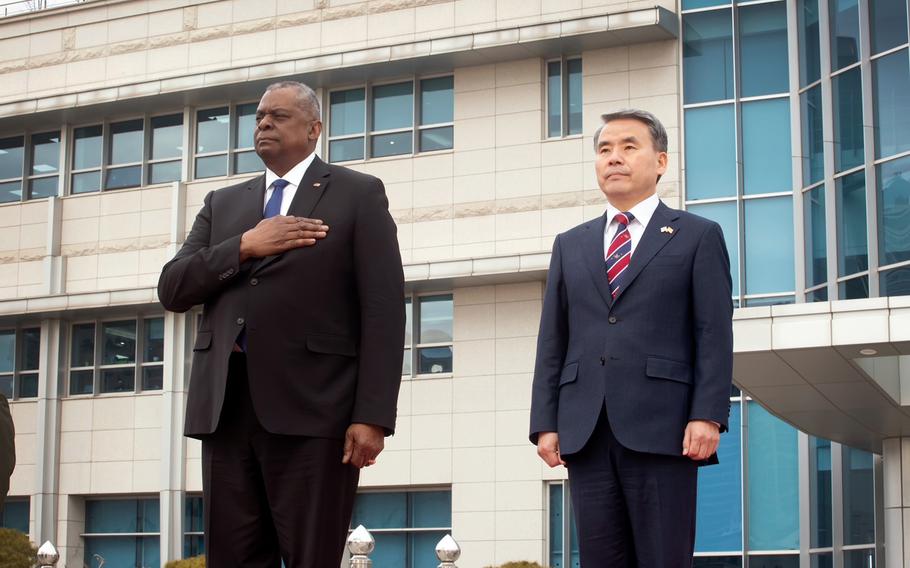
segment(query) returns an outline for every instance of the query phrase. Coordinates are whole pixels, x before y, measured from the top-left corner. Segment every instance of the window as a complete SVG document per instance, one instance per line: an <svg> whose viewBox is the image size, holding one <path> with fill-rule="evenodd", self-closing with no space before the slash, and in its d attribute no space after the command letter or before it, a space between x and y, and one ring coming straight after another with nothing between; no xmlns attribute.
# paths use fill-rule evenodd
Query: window
<svg viewBox="0 0 910 568"><path fill-rule="evenodd" d="M721 436L717 452L720 464L707 468L702 468L698 475L698 488L696 512L696 532L695 551L701 553L720 553L741 554L743 542L742 511L742 450L741 403L738 399L731 402L727 433Z"/></svg>
<svg viewBox="0 0 910 568"><path fill-rule="evenodd" d="M329 96L329 160L338 162L451 149L454 135L453 121L454 111L453 76L431 78L333 91Z"/></svg>
<svg viewBox="0 0 910 568"><path fill-rule="evenodd" d="M834 143L835 171L839 172L853 168L862 164L864 160L864 150L862 108L862 95L861 72L859 67L855 67L832 78L834 119Z"/></svg>
<svg viewBox="0 0 910 568"><path fill-rule="evenodd" d="M71 329L70 370L69 395L100 393L149 391L163 389L164 333L164 319L159 317L146 319L79 323L74 324ZM140 381L137 386L137 373Z"/></svg>
<svg viewBox="0 0 910 568"><path fill-rule="evenodd" d="M910 105L910 65L908 65L908 49L903 49L872 61L873 87L874 130L876 149L876 158L883 158L910 150L910 114L906 110Z"/></svg>
<svg viewBox="0 0 910 568"><path fill-rule="evenodd" d="M71 184L70 193L75 194L139 187L145 184L166 183L181 180L183 145L183 114L171 114L77 127L73 129Z"/></svg>
<svg viewBox="0 0 910 568"><path fill-rule="evenodd" d="M820 185L803 193L804 241L806 287L811 288L823 285L827 280L827 247L825 213L825 187Z"/></svg>
<svg viewBox="0 0 910 568"><path fill-rule="evenodd" d="M204 539L204 515L203 500L202 496L193 496L188 495L185 497L184 532L183 558L189 558L205 554Z"/></svg>
<svg viewBox="0 0 910 568"><path fill-rule="evenodd" d="M737 192L736 147L733 104L685 109L686 129L686 197L690 200L735 197ZM710 140L710 145L699 142Z"/></svg>
<svg viewBox="0 0 910 568"><path fill-rule="evenodd" d="M29 534L30 510L30 500L28 497L22 498L15 498L11 497L6 500L0 513L0 526L7 528L14 529L26 534Z"/></svg>
<svg viewBox="0 0 910 568"><path fill-rule="evenodd" d="M420 296L406 299L406 325L404 358L402 374L411 376L432 374L451 373L453 369L453 301L451 293L446 295Z"/></svg>
<svg viewBox="0 0 910 568"><path fill-rule="evenodd" d="M58 195L60 147L60 132L45 133L10 137L0 139L0 203L37 199Z"/></svg>
<svg viewBox="0 0 910 568"><path fill-rule="evenodd" d="M873 54L883 52L908 42L908 29L904 24L907 20L907 3L903 0L870 0L869 5L872 30L870 36Z"/></svg>
<svg viewBox="0 0 910 568"><path fill-rule="evenodd" d="M824 150L822 108L821 97L821 86L816 86L800 94L801 116L802 166L802 186L808 186L822 180L824 173Z"/></svg>
<svg viewBox="0 0 910 568"><path fill-rule="evenodd" d="M782 2L738 7L741 45L741 96L745 97L767 95L787 92L789 87L787 40L786 5Z"/></svg>
<svg viewBox="0 0 910 568"><path fill-rule="evenodd" d="M742 103L743 169L743 193L749 195L790 191L792 187L792 154L790 144L790 115L788 98L780 98Z"/></svg>
<svg viewBox="0 0 910 568"><path fill-rule="evenodd" d="M831 52L831 70L835 71L855 63L859 61L860 53L859 20L859 13L858 0L829 0L829 9Z"/></svg>
<svg viewBox="0 0 910 568"><path fill-rule="evenodd" d="M376 542L375 552L370 557L375 568L413 568L424 566L435 557L435 546L451 529L451 490L436 491L386 492L361 493L356 496L351 525L355 527L362 525L370 531Z"/></svg>
<svg viewBox="0 0 910 568"><path fill-rule="evenodd" d="M718 203L698 204L687 206L687 210L695 214L703 216L716 222L721 226L730 259L730 263L732 282L732 296L740 296L740 276L739 267L740 261L737 205L736 200Z"/></svg>
<svg viewBox="0 0 910 568"><path fill-rule="evenodd" d="M745 243L745 294L772 294L793 291L795 274L794 265L793 200L791 196L744 200Z"/></svg>
<svg viewBox="0 0 910 568"><path fill-rule="evenodd" d="M0 331L0 392L9 399L33 398L38 396L38 378L40 347L40 328L28 328L17 330L13 329Z"/></svg>
<svg viewBox="0 0 910 568"><path fill-rule="evenodd" d="M797 0L799 61L800 87L806 86L820 79L820 47L819 24L819 13L818 0Z"/></svg>
<svg viewBox="0 0 910 568"><path fill-rule="evenodd" d="M569 494L569 483L567 482L549 484L549 530L548 563L551 568L579 568L580 566L577 532Z"/></svg>
<svg viewBox="0 0 910 568"><path fill-rule="evenodd" d="M906 230L910 221L910 157L904 157L877 165L878 183L879 260L882 266L910 260L910 233Z"/></svg>
<svg viewBox="0 0 910 568"><path fill-rule="evenodd" d="M717 10L690 14L684 17L683 32L684 100L686 104L732 99L734 95L733 86L734 81L733 66L733 33L730 9Z"/></svg>
<svg viewBox="0 0 910 568"><path fill-rule="evenodd" d="M845 545L875 544L875 507L873 457L871 453L848 447L844 445L842 449L843 471L843 536Z"/></svg>
<svg viewBox="0 0 910 568"><path fill-rule="evenodd" d="M832 480L831 445L830 441L810 436L809 441L809 454L810 474L809 478L810 494L810 548L815 549L831 547L833 542L832 510Z"/></svg>
<svg viewBox="0 0 910 568"><path fill-rule="evenodd" d="M87 500L85 504L85 547L84 564L90 568L98 568L108 566L142 568L161 565L159 537L159 499Z"/></svg>
<svg viewBox="0 0 910 568"><path fill-rule="evenodd" d="M252 102L199 110L196 114L196 134L195 179L265 171L265 167L254 148L255 115L258 103Z"/></svg>
<svg viewBox="0 0 910 568"><path fill-rule="evenodd" d="M547 62L547 136L552 138L578 134L582 134L582 58L566 58Z"/></svg>
<svg viewBox="0 0 910 568"><path fill-rule="evenodd" d="M838 253L839 299L868 298L868 245L866 215L866 193L864 172L860 171L835 179L836 196L837 246Z"/></svg>

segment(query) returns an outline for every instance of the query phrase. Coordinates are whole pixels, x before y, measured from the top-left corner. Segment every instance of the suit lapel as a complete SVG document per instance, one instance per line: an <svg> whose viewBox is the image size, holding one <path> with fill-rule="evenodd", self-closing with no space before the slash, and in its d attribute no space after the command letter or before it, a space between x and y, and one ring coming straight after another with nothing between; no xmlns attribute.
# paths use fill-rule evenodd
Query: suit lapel
<svg viewBox="0 0 910 568"><path fill-rule="evenodd" d="M613 302L618 301L624 291L628 289L643 269L662 248L673 238L678 231L675 221L679 218L679 214L660 202L643 233L641 240L634 250L627 272L623 279L623 284ZM661 230L665 227L670 229Z"/></svg>
<svg viewBox="0 0 910 568"><path fill-rule="evenodd" d="M604 233L606 225L606 213L602 217L587 224L583 236L583 254L584 262L600 295L607 304L611 304L611 293L609 288L604 257Z"/></svg>
<svg viewBox="0 0 910 568"><path fill-rule="evenodd" d="M239 212L238 227L241 232L245 231L254 227L263 219L263 207L265 191L265 175L263 174L248 181L246 188L241 197L242 202L237 210Z"/></svg>

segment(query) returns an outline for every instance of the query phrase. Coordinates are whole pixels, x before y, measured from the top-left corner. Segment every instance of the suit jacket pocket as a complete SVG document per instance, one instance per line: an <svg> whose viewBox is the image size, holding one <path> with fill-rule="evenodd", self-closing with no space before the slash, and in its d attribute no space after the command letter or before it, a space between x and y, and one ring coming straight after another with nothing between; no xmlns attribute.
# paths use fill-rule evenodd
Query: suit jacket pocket
<svg viewBox="0 0 910 568"><path fill-rule="evenodd" d="M559 386L573 382L577 379L577 375L578 363L574 362L575 363L570 363L565 366L561 373L559 382Z"/></svg>
<svg viewBox="0 0 910 568"><path fill-rule="evenodd" d="M687 384L692 384L692 372L690 366L684 363L662 358L652 356L647 358L646 369L646 376L654 378L665 379Z"/></svg>
<svg viewBox="0 0 910 568"><path fill-rule="evenodd" d="M211 347L212 339L212 335L213 335L211 331L198 331L193 347L193 351L202 351L207 350Z"/></svg>
<svg viewBox="0 0 910 568"><path fill-rule="evenodd" d="M309 351L317 353L339 355L351 357L357 357L357 352L356 343L344 337L322 336L307 336L306 345Z"/></svg>

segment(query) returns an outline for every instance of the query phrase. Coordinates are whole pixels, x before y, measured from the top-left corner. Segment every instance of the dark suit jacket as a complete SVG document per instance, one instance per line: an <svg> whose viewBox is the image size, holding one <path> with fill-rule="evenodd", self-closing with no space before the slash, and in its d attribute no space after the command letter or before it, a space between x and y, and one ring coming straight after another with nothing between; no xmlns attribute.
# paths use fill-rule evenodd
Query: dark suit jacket
<svg viewBox="0 0 910 568"><path fill-rule="evenodd" d="M604 262L604 232L606 215L559 235L554 243L541 320L533 385L530 430L532 443L540 432L558 431L561 454L577 453L589 439L605 403L609 423L619 443L635 451L681 456L683 435L687 422L694 419L714 420L726 428L732 377L732 310L729 260L721 229L716 223L685 212L673 210L660 203L633 254L620 294L612 302Z"/></svg>
<svg viewBox="0 0 910 568"><path fill-rule="evenodd" d="M189 234L176 257L163 267L158 286L159 299L167 310L183 312L200 303L205 305L195 343L184 434L197 437L215 432L224 400L229 358L238 335L245 325L250 392L256 413L264 428L271 433L340 438L352 422L373 424L393 433L401 374L405 319L402 265L396 235L396 227L388 211L388 203L381 180L341 167L326 164L316 157L301 180L288 214L322 219L330 228L327 237L310 246L239 264L240 235L263 219L264 175L208 194Z"/></svg>

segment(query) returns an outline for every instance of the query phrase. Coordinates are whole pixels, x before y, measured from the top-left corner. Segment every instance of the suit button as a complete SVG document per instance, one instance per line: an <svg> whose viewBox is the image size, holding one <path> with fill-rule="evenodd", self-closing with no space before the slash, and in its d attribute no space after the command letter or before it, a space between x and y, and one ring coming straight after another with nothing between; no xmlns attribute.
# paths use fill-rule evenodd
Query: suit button
<svg viewBox="0 0 910 568"><path fill-rule="evenodd" d="M257 278L253 278L249 281L252 286L256 286L259 282Z"/></svg>
<svg viewBox="0 0 910 568"><path fill-rule="evenodd" d="M236 320L237 325L244 325L245 321L244 318L241 317Z"/></svg>
<svg viewBox="0 0 910 568"><path fill-rule="evenodd" d="M609 324L613 324L617 323L618 320L617 320L616 316L612 315L608 317L608 322Z"/></svg>

